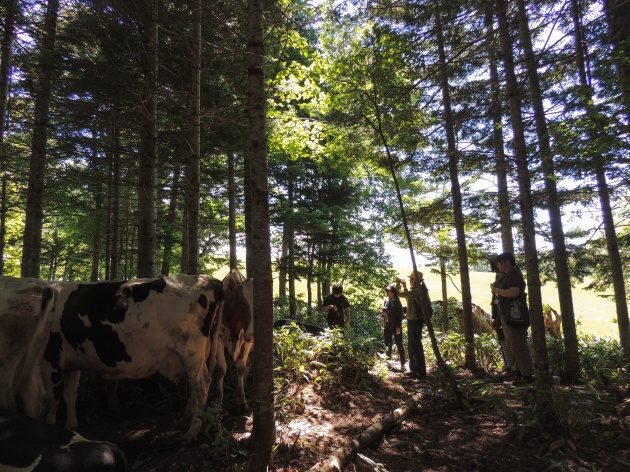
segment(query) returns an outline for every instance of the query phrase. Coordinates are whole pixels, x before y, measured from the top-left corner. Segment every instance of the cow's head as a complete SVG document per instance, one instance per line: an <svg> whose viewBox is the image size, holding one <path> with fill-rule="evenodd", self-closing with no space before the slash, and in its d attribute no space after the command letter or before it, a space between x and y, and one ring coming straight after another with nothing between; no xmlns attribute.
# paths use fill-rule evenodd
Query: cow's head
<svg viewBox="0 0 630 472"><path fill-rule="evenodd" d="M253 280L244 278L237 270L232 269L228 275L224 278L223 283L225 300L223 311L222 324L227 335L230 339L225 341L233 343L234 347L233 355L235 360L237 358L244 342L253 343L254 339L253 306Z"/></svg>

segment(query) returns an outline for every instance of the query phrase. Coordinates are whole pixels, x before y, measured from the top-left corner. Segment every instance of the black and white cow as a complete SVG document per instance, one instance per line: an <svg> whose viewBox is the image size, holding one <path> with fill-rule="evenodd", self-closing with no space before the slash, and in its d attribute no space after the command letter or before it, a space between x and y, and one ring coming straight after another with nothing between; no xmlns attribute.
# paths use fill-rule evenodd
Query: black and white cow
<svg viewBox="0 0 630 472"><path fill-rule="evenodd" d="M26 360L27 352L36 357L35 348L43 346L46 341L48 332L46 324L50 321L55 300L55 293L47 283L36 279L5 276L0 276L0 409L14 411L17 407L15 400L19 395L20 384L29 380L27 376L22 376L22 367ZM35 410L36 405L30 403L22 405L30 416L38 416L42 414L42 410Z"/></svg>
<svg viewBox="0 0 630 472"><path fill-rule="evenodd" d="M98 374L106 379L141 379L160 373L171 381L187 380L189 384L188 403L183 417L191 423L184 437L186 443L196 437L203 424L196 414L206 403L211 377L206 365L211 348L210 330L215 318L221 314L223 306L223 283L207 275L180 275L120 282L80 283L62 283L52 284L57 296L49 337L41 360L25 367L26 372L40 372L46 394L42 398L33 388L22 393L31 402L38 398L45 403L48 424L54 423L62 385L64 398L68 409L66 427L72 429L77 426L76 399L79 377L82 370Z"/></svg>
<svg viewBox="0 0 630 472"><path fill-rule="evenodd" d="M244 380L247 369L248 358L254 342L253 299L253 279L246 279L237 269L231 269L223 280L223 285L225 296L225 302L223 312L217 319L213 329L215 341L212 349L213 353L209 361L211 373L216 370L217 376L216 390L218 397L216 401L221 404L223 396L223 382L227 367L226 353L235 363L237 374L237 404L248 410L248 406L244 391Z"/></svg>
<svg viewBox="0 0 630 472"><path fill-rule="evenodd" d="M127 463L124 453L116 445L101 441L89 441L78 434L31 418L18 416L14 414L6 414L0 413L0 472L127 472Z"/></svg>

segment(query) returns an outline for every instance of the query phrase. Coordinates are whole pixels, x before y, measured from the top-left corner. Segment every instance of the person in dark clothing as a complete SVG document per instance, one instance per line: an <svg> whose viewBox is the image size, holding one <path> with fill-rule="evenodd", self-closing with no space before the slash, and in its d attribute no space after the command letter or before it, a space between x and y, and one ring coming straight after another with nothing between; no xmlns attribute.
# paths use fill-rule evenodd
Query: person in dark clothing
<svg viewBox="0 0 630 472"><path fill-rule="evenodd" d="M351 314L350 309L350 305L347 299L343 294L343 286L340 284L335 284L332 289L332 293L325 299L321 308L321 312L328 312L327 321L330 329L337 327L342 329L350 323L350 318Z"/></svg>
<svg viewBox="0 0 630 472"><path fill-rule="evenodd" d="M397 279L398 297L406 299L407 307L407 312L408 350L410 375L414 375L423 378L427 373L425 356L422 341L422 330L425 323L425 317L424 312L419 303L419 287L425 290L422 272L417 272L420 279L420 284L416 285L416 277L414 271L409 275L410 287L409 289L404 279ZM400 290L399 285L402 285L402 291Z"/></svg>
<svg viewBox="0 0 630 472"><path fill-rule="evenodd" d="M513 360L511 351L509 350L502 325L499 304L499 297L492 293L491 305L492 327L496 331L502 355L508 376L513 375L512 364L513 366ZM490 261L490 268L495 274L495 281L491 285L491 291L496 287L500 287L504 284L505 274L499 271L496 265L496 258L492 258Z"/></svg>
<svg viewBox="0 0 630 472"><path fill-rule="evenodd" d="M403 314L403 308L398 296L397 288L393 285L389 285L385 289L388 298L382 310L382 315L385 319L384 336L384 340L387 351L388 360L392 357L392 336L398 349L400 359L401 371L405 372L405 352L403 342L402 326Z"/></svg>
<svg viewBox="0 0 630 472"><path fill-rule="evenodd" d="M516 381L522 381L526 383L533 383L534 368L527 340L528 334L527 329L514 328L508 325L505 320L506 314L501 311L501 321L508 348L512 354L513 362L513 369ZM518 297L520 293L525 291L526 287L526 283L513 255L508 251L497 256L496 261L497 269L505 275L501 285L492 287L493 295L498 296L499 300L499 305L501 308L503 299L513 299Z"/></svg>

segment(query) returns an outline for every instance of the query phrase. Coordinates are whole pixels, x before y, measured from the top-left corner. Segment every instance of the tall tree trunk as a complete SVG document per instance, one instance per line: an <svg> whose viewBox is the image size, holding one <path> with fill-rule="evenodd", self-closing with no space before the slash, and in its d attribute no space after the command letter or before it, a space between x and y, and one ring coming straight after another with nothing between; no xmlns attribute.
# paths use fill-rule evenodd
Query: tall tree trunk
<svg viewBox="0 0 630 472"><path fill-rule="evenodd" d="M281 299L287 297L287 274L288 270L287 266L288 256L288 241L290 237L289 232L289 226L285 220L282 232L282 242L281 253L279 263L279 274L278 278L279 290L279 296Z"/></svg>
<svg viewBox="0 0 630 472"><path fill-rule="evenodd" d="M268 166L266 150L265 113L263 4L263 0L248 0L248 42L247 46L248 62L248 106L250 145L249 151L250 171L251 203L253 268L250 265L254 283L254 324L256 340L256 352L253 363L253 374L256 401L253 406L252 448L247 467L248 472L267 471L275 438L273 357L273 284L271 260L271 246L268 192Z"/></svg>
<svg viewBox="0 0 630 472"><path fill-rule="evenodd" d="M528 292L534 354L534 363L537 383L546 388L551 388L551 377L549 369L542 304L542 298L539 265L536 242L534 211L531 188L531 180L528 166L524 127L521 113L522 101L515 72L512 41L510 37L508 25L507 8L505 0L495 0L495 13L498 19L500 40L510 112L513 135L513 145L516 162L520 201Z"/></svg>
<svg viewBox="0 0 630 472"><path fill-rule="evenodd" d="M144 79L142 95L142 125L140 141L140 156L138 200L138 248L137 277L156 277L157 225L157 98L158 50L158 0L145 0L145 17L143 22L144 44Z"/></svg>
<svg viewBox="0 0 630 472"><path fill-rule="evenodd" d="M444 331L447 332L450 330L450 325L448 307L448 296L447 285L446 262L446 258L440 256L439 260L440 262L440 273L442 292L442 304L444 320Z"/></svg>
<svg viewBox="0 0 630 472"><path fill-rule="evenodd" d="M517 17L521 43L525 58L531 99L532 103L540 157L542 161L542 168L551 232L559 301L563 324L565 355L565 370L563 374L566 381L573 382L578 380L580 368L579 364L578 347L568 255L565 240L560 203L556 182L556 175L548 128L547 124L538 72L538 61L534 53L529 26L526 6L524 0L517 0Z"/></svg>
<svg viewBox="0 0 630 472"><path fill-rule="evenodd" d="M450 95L449 74L445 51L439 0L434 1L437 42L439 58L440 80L441 84L444 115L444 122L447 140L447 150L453 207L462 289L462 303L464 323L465 357L466 368L476 369L476 362L472 316L472 298L470 284L470 278L465 231L465 224L462 206L462 199L458 173L458 167L459 163Z"/></svg>
<svg viewBox="0 0 630 472"><path fill-rule="evenodd" d="M26 210L21 271L21 275L30 277L39 278L40 272L41 245L44 214L44 187L46 168L47 138L49 121L49 114L52 85L57 67L57 60L54 54L56 35L59 0L48 0L46 10L45 21L40 50L40 58L36 78L34 119Z"/></svg>
<svg viewBox="0 0 630 472"><path fill-rule="evenodd" d="M4 27L3 36L0 45L1 50L0 53L0 177L2 181L0 198L0 275L4 274L4 255L6 232L6 221L7 207L6 196L7 182L8 178L5 174L4 139L5 131L7 128L7 123L10 74L15 33L15 16L17 12L17 0L8 0L6 4L6 16L4 20Z"/></svg>
<svg viewBox="0 0 630 472"><path fill-rule="evenodd" d="M174 172L171 192L169 198L169 207L166 219L166 228L164 240L164 247L161 274L168 276L170 272L170 267L173 253L172 248L175 244L175 238L173 234L173 229L175 225L177 213L177 205L178 195L180 191L180 170L175 168Z"/></svg>
<svg viewBox="0 0 630 472"><path fill-rule="evenodd" d="M630 62L628 59L630 56L630 2L627 0L605 0L604 5L609 26L612 43L614 48L613 57L616 63L623 104L626 109L627 120L630 124Z"/></svg>
<svg viewBox="0 0 630 472"><path fill-rule="evenodd" d="M288 230L287 233L288 238L287 241L287 268L289 295L289 316L291 319L295 319L297 310L296 301L295 276L295 239L294 216L293 212L295 203L294 202L294 179L290 176L288 181L287 198L287 202L289 214L285 224Z"/></svg>
<svg viewBox="0 0 630 472"><path fill-rule="evenodd" d="M228 194L229 216L228 214L229 222L229 265L230 269L237 269L237 252L236 237L236 195L235 172L235 156L233 153L229 153L227 158L228 164Z"/></svg>
<svg viewBox="0 0 630 472"><path fill-rule="evenodd" d="M605 169L605 159L601 156L594 157L596 179L611 271L620 339L620 343L626 353L630 353L630 325L623 267L616 232ZM586 63L586 54L581 24L581 16L578 0L571 1L576 53L576 65L580 84L584 91L582 95L583 105L591 122L591 136L593 140L598 140L598 130L604 129L598 114L590 105L594 93L588 77ZM628 21L630 21L630 11L626 2ZM622 29L629 26L625 25L617 25ZM606 2L607 7L615 2ZM564 331L564 317L562 321Z"/></svg>
<svg viewBox="0 0 630 472"><path fill-rule="evenodd" d="M508 186L508 170L504 144L503 127L503 100L501 91L497 66L498 58L495 36L491 34L494 30L493 25L492 11L488 9L485 16L488 33L488 44L487 49L489 56L490 84L491 91L490 98L490 116L492 120L493 130L492 146L494 151L495 170L497 179L497 198L502 246L503 251L514 253L514 240L512 230L512 206Z"/></svg>
<svg viewBox="0 0 630 472"><path fill-rule="evenodd" d="M120 127L118 121L118 108L114 107L112 122L112 147L111 152L112 164L111 191L110 195L111 199L110 214L111 223L110 238L110 266L108 279L113 280L119 278L120 258L120 160Z"/></svg>
<svg viewBox="0 0 630 472"><path fill-rule="evenodd" d="M103 228L101 227L102 217L101 219L102 212L103 190L102 179L100 178L97 152L94 148L91 163L92 172L95 177L95 182L92 186L92 193L95 203L95 214L99 216L93 223L93 228L94 232L92 240L92 259L90 281L95 282L100 279L100 263L102 247L102 238ZM95 132L93 135L98 136Z"/></svg>
<svg viewBox="0 0 630 472"><path fill-rule="evenodd" d="M201 150L200 133L201 73L202 35L202 13L201 0L193 0L192 4L193 16L193 39L192 62L192 105L190 139L190 157L189 170L187 178L188 189L187 196L187 205L188 223L187 227L189 247L187 268L186 273L191 274L199 274L199 232L200 192L200 174Z"/></svg>

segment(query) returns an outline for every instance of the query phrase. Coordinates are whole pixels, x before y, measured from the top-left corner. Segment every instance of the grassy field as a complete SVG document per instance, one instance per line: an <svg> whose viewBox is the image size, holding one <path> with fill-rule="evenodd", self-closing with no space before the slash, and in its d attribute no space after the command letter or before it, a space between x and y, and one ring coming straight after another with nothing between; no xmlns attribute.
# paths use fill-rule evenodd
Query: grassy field
<svg viewBox="0 0 630 472"><path fill-rule="evenodd" d="M583 289L588 283L575 286L572 292L578 332L579 334L618 338L619 334L616 319L615 303L610 299L602 298L599 293ZM490 283L494 281L494 274L490 272L472 272L471 277L472 302L489 311L490 297ZM429 268L419 267L424 276L432 300L441 300L441 283L439 274L432 274ZM559 306L557 288L555 283L548 283L542 287L543 301L559 312ZM458 289L462 285L458 277L448 282L447 290L449 296L461 301L461 295ZM411 273L412 267L399 267L399 274L406 277Z"/></svg>

